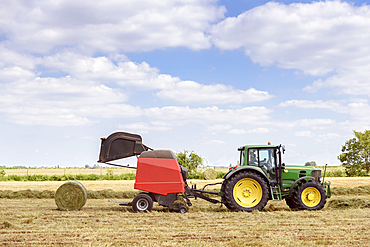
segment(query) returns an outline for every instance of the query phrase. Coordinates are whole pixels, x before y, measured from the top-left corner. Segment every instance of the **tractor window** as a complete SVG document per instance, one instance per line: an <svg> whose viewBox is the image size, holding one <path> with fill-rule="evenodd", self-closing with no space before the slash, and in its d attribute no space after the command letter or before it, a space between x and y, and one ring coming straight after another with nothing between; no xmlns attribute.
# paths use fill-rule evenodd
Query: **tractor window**
<svg viewBox="0 0 370 247"><path fill-rule="evenodd" d="M258 166L258 149L249 149L248 152L248 165L257 166Z"/></svg>
<svg viewBox="0 0 370 247"><path fill-rule="evenodd" d="M268 149L263 149L259 150L259 159L260 167L264 170L266 174L269 178L272 181L276 180L275 161L274 149L270 148Z"/></svg>
<svg viewBox="0 0 370 247"><path fill-rule="evenodd" d="M248 165L254 166L258 166L263 170L266 175L272 182L276 181L276 168L275 166L276 162L275 149L273 148L263 148L257 149L248 149Z"/></svg>
<svg viewBox="0 0 370 247"><path fill-rule="evenodd" d="M240 155L240 163L236 165L244 165L245 157L245 151L243 150L241 150Z"/></svg>

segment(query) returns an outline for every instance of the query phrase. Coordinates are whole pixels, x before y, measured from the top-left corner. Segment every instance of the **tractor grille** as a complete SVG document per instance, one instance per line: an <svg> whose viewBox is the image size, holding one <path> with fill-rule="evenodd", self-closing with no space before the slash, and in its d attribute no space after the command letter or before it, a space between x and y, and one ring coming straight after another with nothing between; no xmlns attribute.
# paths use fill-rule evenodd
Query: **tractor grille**
<svg viewBox="0 0 370 247"><path fill-rule="evenodd" d="M315 181L320 182L321 174L321 170L315 170L311 172L311 176L315 178Z"/></svg>

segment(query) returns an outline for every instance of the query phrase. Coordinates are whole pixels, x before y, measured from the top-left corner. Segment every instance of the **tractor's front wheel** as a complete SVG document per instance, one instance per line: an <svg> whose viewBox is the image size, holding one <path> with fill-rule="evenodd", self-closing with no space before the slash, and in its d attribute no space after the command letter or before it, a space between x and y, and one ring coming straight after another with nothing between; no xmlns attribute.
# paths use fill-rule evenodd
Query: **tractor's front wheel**
<svg viewBox="0 0 370 247"><path fill-rule="evenodd" d="M301 184L297 187L294 193L294 201L297 205L299 209L304 210L320 210L325 206L327 197L324 189L321 184L315 181L309 181Z"/></svg>
<svg viewBox="0 0 370 247"><path fill-rule="evenodd" d="M250 212L254 210L262 210L265 206L268 200L268 186L266 182L261 175L254 172L248 171L244 171L235 175L228 180L224 180L222 188L222 198L224 203L230 210L237 211L246 211Z"/></svg>

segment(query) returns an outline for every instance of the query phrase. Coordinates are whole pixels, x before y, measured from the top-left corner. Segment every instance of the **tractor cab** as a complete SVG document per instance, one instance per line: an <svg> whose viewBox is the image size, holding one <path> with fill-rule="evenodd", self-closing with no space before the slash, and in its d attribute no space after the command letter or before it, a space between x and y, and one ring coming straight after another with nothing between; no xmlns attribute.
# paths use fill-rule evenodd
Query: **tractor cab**
<svg viewBox="0 0 370 247"><path fill-rule="evenodd" d="M282 166L284 170L284 164L281 163L281 153L285 151L284 147L280 145L281 146L271 145L253 145L243 146L238 149L240 152L240 165L244 167L255 167L262 171L264 175L268 180L271 185L276 185L280 183L282 177L281 173L282 169Z"/></svg>

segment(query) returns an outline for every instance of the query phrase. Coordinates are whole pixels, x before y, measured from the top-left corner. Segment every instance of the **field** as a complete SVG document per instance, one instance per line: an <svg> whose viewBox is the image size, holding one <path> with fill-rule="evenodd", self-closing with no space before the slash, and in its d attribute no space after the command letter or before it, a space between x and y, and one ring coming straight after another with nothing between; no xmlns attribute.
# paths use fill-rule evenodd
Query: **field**
<svg viewBox="0 0 370 247"><path fill-rule="evenodd" d="M284 201L270 201L263 212L243 213L229 212L226 208L215 205L202 200L191 200L194 204L187 214L172 213L156 204L153 211L145 214L133 213L130 207L121 207L105 199L89 199L84 207L79 211L66 212L57 210L54 199L0 199L0 246L153 246L313 246L367 246L370 240L368 233L370 226L370 208L355 208L339 209L326 206L323 210L314 212L304 211L292 211L285 205ZM64 182L0 182L1 190L23 190L27 189L44 190L55 190ZM88 190L112 189L117 190L133 190L133 181L84 181L83 183ZM370 178L330 178L333 187L352 187L362 185L370 185ZM370 200L370 194L357 195L333 196L331 200L343 198ZM192 180L199 186L206 181ZM123 201L131 199L119 199Z"/></svg>

